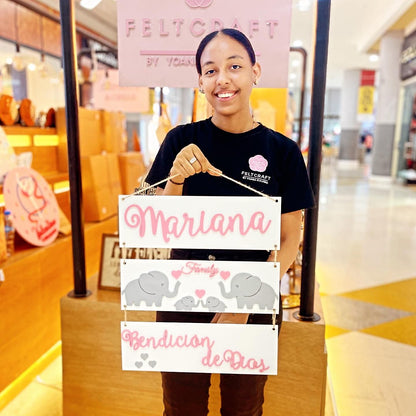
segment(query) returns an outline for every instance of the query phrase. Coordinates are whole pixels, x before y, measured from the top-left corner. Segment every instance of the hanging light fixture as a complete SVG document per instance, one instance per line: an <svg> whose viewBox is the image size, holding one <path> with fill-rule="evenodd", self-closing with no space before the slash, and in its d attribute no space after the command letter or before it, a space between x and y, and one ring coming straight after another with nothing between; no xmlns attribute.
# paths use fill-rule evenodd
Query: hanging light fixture
<svg viewBox="0 0 416 416"><path fill-rule="evenodd" d="M16 52L13 58L12 65L13 69L14 69L17 71L22 71L26 68L26 64L25 60L20 51L20 47L19 43L16 43Z"/></svg>
<svg viewBox="0 0 416 416"><path fill-rule="evenodd" d="M22 56L20 49L19 39L18 32L17 10L17 5L15 5L15 10L14 21L15 25L16 43L15 42L16 52L12 61L12 67L17 71L22 71L26 68L26 64L25 60Z"/></svg>
<svg viewBox="0 0 416 416"><path fill-rule="evenodd" d="M43 34L43 19L41 15L40 18L40 30L41 54L40 63L38 66L38 70L41 77L42 78L47 78L50 74L51 71L49 66L45 59L44 47Z"/></svg>

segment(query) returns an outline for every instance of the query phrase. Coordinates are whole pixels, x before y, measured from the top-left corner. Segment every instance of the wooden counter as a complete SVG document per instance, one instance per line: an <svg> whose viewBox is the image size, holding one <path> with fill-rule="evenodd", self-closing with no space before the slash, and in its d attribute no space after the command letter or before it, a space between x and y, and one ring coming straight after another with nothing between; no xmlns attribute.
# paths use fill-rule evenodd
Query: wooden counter
<svg viewBox="0 0 416 416"><path fill-rule="evenodd" d="M124 314L120 309L120 292L97 290L96 279L89 279L89 285L94 294L88 298L78 299L64 297L61 301L62 332L63 380L63 416L84 415L117 416L159 416L163 413L160 373L125 371L121 371L120 321L124 321ZM266 385L264 415L269 416L283 415L288 416L324 416L327 358L324 340L325 324L323 319L315 323L299 322L291 317L294 310L290 310L282 327L279 339L279 376L270 376ZM210 415L219 415L219 375L213 375L210 399ZM129 311L127 320L132 321L154 321L154 312ZM323 316L319 297L316 298L315 311Z"/></svg>
<svg viewBox="0 0 416 416"><path fill-rule="evenodd" d="M54 345L60 340L61 336L59 303L60 299L73 289L72 238L69 236L58 238L52 245L39 248L27 245L18 247L18 251L8 260L0 265L5 275L5 280L0 286L0 332L1 336L0 349L0 392L5 388ZM101 249L101 234L110 233L117 231L117 217L115 216L107 220L97 223L85 224L85 235L86 276L90 276L98 272Z"/></svg>

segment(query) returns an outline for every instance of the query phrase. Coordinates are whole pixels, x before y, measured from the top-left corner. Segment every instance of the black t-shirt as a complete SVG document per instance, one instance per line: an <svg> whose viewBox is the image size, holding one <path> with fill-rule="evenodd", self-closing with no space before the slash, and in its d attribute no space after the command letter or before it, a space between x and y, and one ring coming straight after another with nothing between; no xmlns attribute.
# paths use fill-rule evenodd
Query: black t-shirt
<svg viewBox="0 0 416 416"><path fill-rule="evenodd" d="M314 197L301 153L296 143L282 135L261 125L245 133L235 134L223 131L215 126L210 119L176 127L168 133L154 161L146 180L148 184L153 184L167 177L176 156L182 148L194 142L201 150L213 166L219 169L227 176L268 195L282 197L282 214L314 206ZM206 196L257 196L259 195L223 177L212 176L207 173L200 173L186 179L183 189L183 195ZM171 258L180 259L209 260L213 255L215 260L266 261L269 255L267 250L233 250L173 249ZM213 314L207 313L189 313L158 312L156 320L177 322L192 321L211 322ZM271 324L272 315L251 314L248 323ZM276 319L279 330L282 317L281 312Z"/></svg>
<svg viewBox="0 0 416 416"><path fill-rule="evenodd" d="M260 124L255 128L246 132L237 134L226 132L216 127L210 119L175 127L167 135L156 157L146 180L150 185L167 177L172 166L174 159L181 149L191 143L195 143L201 150L213 166L221 170L225 175L271 196L282 196L282 214L314 206L314 199L302 155L296 143L284 136ZM213 176L206 173L201 173L186 179L183 190L183 195L216 196L258 196L257 194L225 178Z"/></svg>

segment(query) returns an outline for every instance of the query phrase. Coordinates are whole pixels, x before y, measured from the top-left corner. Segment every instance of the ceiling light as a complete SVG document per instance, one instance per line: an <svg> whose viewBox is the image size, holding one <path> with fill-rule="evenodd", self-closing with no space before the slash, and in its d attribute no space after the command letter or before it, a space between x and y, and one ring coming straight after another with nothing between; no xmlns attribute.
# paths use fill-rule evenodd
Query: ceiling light
<svg viewBox="0 0 416 416"><path fill-rule="evenodd" d="M303 12L308 11L311 7L311 0L299 0L298 5L298 7L299 11Z"/></svg>
<svg viewBox="0 0 416 416"><path fill-rule="evenodd" d="M95 8L101 1L102 0L80 0L80 5L86 9L90 10Z"/></svg>
<svg viewBox="0 0 416 416"><path fill-rule="evenodd" d="M296 40L293 42L293 46L296 47L301 47L303 44L304 43L300 40Z"/></svg>
<svg viewBox="0 0 416 416"><path fill-rule="evenodd" d="M16 53L13 59L12 65L15 70L18 71L23 71L26 67L26 63L20 51L20 45L16 43Z"/></svg>
<svg viewBox="0 0 416 416"><path fill-rule="evenodd" d="M292 66L294 67L298 67L300 65L300 61L298 60L293 60L291 63Z"/></svg>
<svg viewBox="0 0 416 416"><path fill-rule="evenodd" d="M35 71L36 69L36 65L33 63L29 63L27 67L29 71Z"/></svg>
<svg viewBox="0 0 416 416"><path fill-rule="evenodd" d="M378 62L379 60L379 56L376 54L372 54L369 56L369 60L372 62Z"/></svg>

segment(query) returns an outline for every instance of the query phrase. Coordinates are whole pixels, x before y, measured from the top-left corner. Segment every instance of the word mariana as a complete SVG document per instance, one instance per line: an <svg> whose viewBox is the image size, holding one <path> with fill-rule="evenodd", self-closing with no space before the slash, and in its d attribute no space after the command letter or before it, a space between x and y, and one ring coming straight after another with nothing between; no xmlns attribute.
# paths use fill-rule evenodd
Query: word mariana
<svg viewBox="0 0 416 416"><path fill-rule="evenodd" d="M245 31L238 19L236 17L226 25L220 18L213 18L205 20L200 18L195 18L186 23L183 18L179 18L167 19L163 18L157 19L145 18L138 20L131 18L125 20L125 36L129 37L134 34L144 37L152 37L152 35L158 35L161 37L167 37L173 35L177 37L181 36L185 27L194 37L199 37L216 30L221 30L225 27L230 27L241 31ZM252 19L248 21L247 33L249 37L253 37L255 33L266 29L270 38L274 38L275 34L275 30L278 25L278 20L274 19L269 19L263 22L258 19Z"/></svg>
<svg viewBox="0 0 416 416"><path fill-rule="evenodd" d="M257 231L264 235L270 226L271 220L266 220L263 212L254 212L249 219L245 219L242 214L236 214L233 216L226 216L220 213L215 214L210 218L206 218L206 211L201 211L198 218L191 217L188 213L184 213L181 218L173 215L166 217L162 211L155 211L151 206L143 209L140 205L133 204L127 208L124 215L125 223L129 228L137 228L140 237L145 236L146 232L150 232L154 235L161 234L165 242L169 242L172 236L179 239L184 233L188 233L192 238L200 234L217 233L223 236L232 233L238 233L243 237L251 231Z"/></svg>

